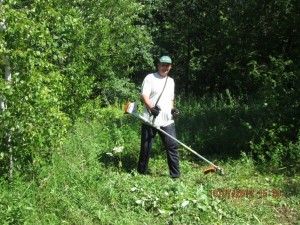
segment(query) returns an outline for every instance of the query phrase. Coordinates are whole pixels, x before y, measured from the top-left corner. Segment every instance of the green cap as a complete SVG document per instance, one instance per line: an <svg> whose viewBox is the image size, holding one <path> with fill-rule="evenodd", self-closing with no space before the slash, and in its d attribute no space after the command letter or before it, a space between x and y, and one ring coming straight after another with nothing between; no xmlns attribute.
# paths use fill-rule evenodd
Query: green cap
<svg viewBox="0 0 300 225"><path fill-rule="evenodd" d="M172 62L171 58L168 56L162 56L159 60L160 63L167 63L171 64Z"/></svg>

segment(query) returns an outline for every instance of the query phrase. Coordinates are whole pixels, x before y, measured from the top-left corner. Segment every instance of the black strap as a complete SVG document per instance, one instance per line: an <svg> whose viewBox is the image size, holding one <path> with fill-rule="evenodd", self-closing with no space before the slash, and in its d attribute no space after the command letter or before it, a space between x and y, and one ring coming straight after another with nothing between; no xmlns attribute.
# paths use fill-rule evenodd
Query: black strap
<svg viewBox="0 0 300 225"><path fill-rule="evenodd" d="M154 106L155 107L156 107L161 97L163 92L164 92L166 85L168 77L169 76L167 76L163 89L158 98ZM147 107L146 107L149 114L150 116L151 114L151 113Z"/></svg>
<svg viewBox="0 0 300 225"><path fill-rule="evenodd" d="M161 98L162 94L163 93L166 86L167 81L168 77L169 76L167 76L163 89L161 93L160 94L160 95L157 100L154 107L156 107L158 102L159 102L160 98Z"/></svg>

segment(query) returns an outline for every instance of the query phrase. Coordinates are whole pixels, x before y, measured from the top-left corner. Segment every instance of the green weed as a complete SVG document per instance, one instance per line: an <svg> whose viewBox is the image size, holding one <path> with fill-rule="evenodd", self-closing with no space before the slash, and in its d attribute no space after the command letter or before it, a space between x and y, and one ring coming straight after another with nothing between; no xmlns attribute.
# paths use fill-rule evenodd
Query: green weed
<svg viewBox="0 0 300 225"><path fill-rule="evenodd" d="M17 178L10 182L1 179L0 208L0 224L126 224L130 225L139 224L266 224L297 224L299 220L299 176L296 172L292 178L284 173L271 173L267 171L261 171L259 166L248 153L241 153L238 159L211 155L207 155L208 159L224 168L226 176L221 176L216 173L211 173L204 175L203 170L210 166L181 147L180 150L182 178L174 180L169 178L165 152L158 138L149 165L153 174L148 176L138 174L135 169L139 152L139 142L140 122L128 115L124 115L120 108L115 106L99 111L96 117L78 120L68 135L60 150L52 155L51 165L43 167L39 173L34 179L29 181L21 178ZM182 124L178 122L180 137L185 136L181 129Z"/></svg>

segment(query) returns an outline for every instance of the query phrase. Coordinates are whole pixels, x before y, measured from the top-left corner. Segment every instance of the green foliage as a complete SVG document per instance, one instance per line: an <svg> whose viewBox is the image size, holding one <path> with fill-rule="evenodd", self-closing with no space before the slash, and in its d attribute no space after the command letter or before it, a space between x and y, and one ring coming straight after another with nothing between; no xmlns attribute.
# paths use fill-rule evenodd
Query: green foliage
<svg viewBox="0 0 300 225"><path fill-rule="evenodd" d="M0 115L1 128L0 175L2 191L0 195L0 221L4 224L14 223L41 224L83 223L88 224L115 224L117 217L120 224L177 224L206 223L250 224L257 223L296 223L300 216L292 209L299 206L298 195L299 147L299 84L299 4L295 1L278 0L270 2L248 1L158 1L146 0L137 2L126 0L109 1L91 0L51 0L47 2L37 0L33 1L1 1L1 27L5 22L6 28L0 31L0 73L4 76L6 64L4 57L8 58L12 73L12 82L0 81L0 94L7 105L7 110ZM152 177L139 176L134 172L139 149L139 120L124 115L118 104L129 100L138 102L138 89L131 81L139 79L138 74L153 68L153 58L162 54L170 54L175 61L171 76L175 78L178 92L184 92L189 98L184 97L176 103L182 114L177 120L178 138L201 153L239 157L241 151L251 153L263 167L257 166L254 160L243 153L240 161L220 161L230 173L227 178L199 175L198 169L203 167L189 154L181 148L182 168L186 177L178 181L166 180L166 164L160 142L154 146L152 170L156 174ZM209 196L211 189L230 189L249 188L282 190L290 199L236 199L216 199ZM29 183L16 178L11 180L10 187L3 179L10 166L16 171L31 178ZM65 136L72 123L75 123L65 141ZM294 180L284 174L296 176ZM269 175L269 169L277 173Z"/></svg>
<svg viewBox="0 0 300 225"><path fill-rule="evenodd" d="M5 156L1 161L4 168L0 169L5 169L6 161L9 156L9 152L4 150L10 147L13 149L13 154L15 162L15 167L19 169L21 173L33 172L40 169L40 166L45 164L49 159L49 154L52 154L60 145L66 132L70 122L67 116L60 109L59 95L62 84L57 74L49 74L45 77L37 72L30 76L25 83L18 74L15 74L14 81L0 92L5 93L5 101L9 103L1 118L4 125L2 128L3 135L9 135L11 140L9 146L5 139L1 145L1 153Z"/></svg>
<svg viewBox="0 0 300 225"><path fill-rule="evenodd" d="M228 90L224 94L209 96L198 98L191 96L187 99L183 97L176 102L176 105L181 111L180 117L176 120L179 125L178 135L185 143L189 143L192 147L203 154L217 154L235 156L239 156L241 151L249 151L249 141L253 135L254 129L245 123L245 121L256 115L249 115L248 106L243 103L243 99L235 99Z"/></svg>
<svg viewBox="0 0 300 225"><path fill-rule="evenodd" d="M95 77L94 95L100 95L106 101L105 104L113 104L116 99L122 99L127 98L132 93L131 88L132 85L128 79L130 75L146 68L152 65L152 59L150 54L150 50L152 45L152 39L145 26L139 24L139 15L143 9L141 5L133 1L124 1L85 1L78 8L82 10L84 22L86 26L87 33L85 36L86 47L88 48L88 54L90 65L87 72Z"/></svg>
<svg viewBox="0 0 300 225"><path fill-rule="evenodd" d="M295 112L295 108L285 108L286 114L280 114L284 103L278 100L278 95L266 95L267 102L259 99L234 98L228 90L224 94L209 96L198 98L191 96L187 99L183 97L179 97L176 103L176 107L181 111L180 117L175 120L179 124L178 131L178 137L185 143L189 143L193 149L202 154L216 154L225 156L238 157L241 151L250 153L264 165L268 165L269 170L277 171L279 168L286 167L293 171L299 170L298 161L299 163L299 131L296 120L291 119L299 117ZM282 96L284 95L280 95L286 101L291 101ZM270 104L271 100L278 104Z"/></svg>
<svg viewBox="0 0 300 225"><path fill-rule="evenodd" d="M25 172L22 167L32 167L32 163L42 164L46 161L50 161L50 154L56 149L70 124L70 120L74 121L86 108L85 103L91 99L103 99L98 107L130 99L136 94L135 87L129 79L130 74L152 63L149 51L151 47L151 37L144 26L138 24L141 5L131 1L77 1L51 0L46 3L38 0L29 2L5 1L1 5L1 14L7 29L1 30L0 43L0 51L3 55L8 57L12 76L12 83L8 85L1 81L1 93L8 107L4 115L1 115L1 122L5 122L5 126L0 128L2 142L1 155L1 160L4 164L4 168L8 167L8 157L13 157L19 171ZM0 73L4 74L6 65L1 54L0 65ZM9 144L14 154L9 153ZM10 135L12 142L7 142Z"/></svg>
<svg viewBox="0 0 300 225"><path fill-rule="evenodd" d="M262 159L266 156L271 160L271 165L278 166L283 163L292 158L297 162L299 158L295 160L295 151L293 146L297 148L299 128L299 117L298 112L300 108L299 99L298 101L299 92L297 87L299 82L299 77L297 72L293 72L291 71L294 66L293 62L279 58L270 57L271 65L269 69L259 69L255 70L260 74L260 82L263 84L259 90L259 100L254 104L262 106L258 108L260 112L259 122L256 127L256 133L253 139L252 148L256 154L260 155Z"/></svg>
<svg viewBox="0 0 300 225"><path fill-rule="evenodd" d="M175 59L171 74L175 79L177 92L184 93L188 96L197 96L199 105L195 104L196 99L187 102L193 106L182 105L191 109L183 112L191 116L193 123L189 123L184 117L178 120L186 124L183 138L205 152L220 152L238 154L241 148L248 152L251 148L254 154L262 158L267 157L276 167L291 158L289 146L297 145L299 126L299 55L296 49L299 49L299 4L294 1L277 0L270 2L261 2L254 0L245 2L233 1L155 1L147 0L141 1L146 7L144 22L149 28L155 44L154 55L169 54ZM232 105L226 101L219 101L227 90L233 98L238 100L237 104ZM218 99L217 106L212 108L216 103L214 99ZM199 110L193 114L194 109Z"/></svg>
<svg viewBox="0 0 300 225"><path fill-rule="evenodd" d="M67 138L63 143L60 151L56 151L51 157L52 165L43 167L33 180L25 181L18 178L9 183L0 179L1 190L0 197L0 224L18 223L35 224L116 224L116 220L120 224L258 224L298 223L300 215L296 209L299 204L299 175L295 174L290 178L282 174L261 173L256 166L252 158L243 153L239 160L228 159L216 162L224 168L227 175L221 176L214 174L203 175L202 171L207 165L200 160L196 162L191 162L181 153L181 160L182 178L175 180L169 178L166 159L163 149L156 149L149 165L154 174L150 176L138 175L135 171L139 148L139 135L140 121L131 116L123 114L122 108L113 106L97 112L97 118L89 119L83 118L75 123L72 132L68 133ZM241 196L237 197L217 194L226 191L253 190L253 196ZM109 156L108 153L119 154L119 158ZM280 196L272 194L278 189ZM261 196L267 189L266 196Z"/></svg>
<svg viewBox="0 0 300 225"><path fill-rule="evenodd" d="M136 100L139 95L138 89L139 90L134 83L132 83L129 79L123 78L117 78L113 77L101 85L102 87L101 95L104 103L103 104L107 105L118 102L127 101L132 100L130 101Z"/></svg>
<svg viewBox="0 0 300 225"><path fill-rule="evenodd" d="M142 0L147 7L147 15L144 21L149 28L154 39L155 46L154 50L156 55L169 53L174 59L173 74L179 82L178 89L188 94L202 95L208 92L222 92L228 89L235 95L254 94L261 85L253 75L251 69L248 65L253 61L257 62L258 67L270 66L269 57L280 57L297 62L299 58L297 51L300 43L298 38L299 28L299 4L295 1L280 0L269 2L263 2L255 0L244 2L232 0L228 1L158 1Z"/></svg>

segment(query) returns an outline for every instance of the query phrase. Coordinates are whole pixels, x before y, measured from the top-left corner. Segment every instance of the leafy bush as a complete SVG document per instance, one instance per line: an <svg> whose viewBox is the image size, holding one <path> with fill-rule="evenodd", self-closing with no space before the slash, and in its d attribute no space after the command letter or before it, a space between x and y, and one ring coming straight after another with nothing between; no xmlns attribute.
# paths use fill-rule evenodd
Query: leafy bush
<svg viewBox="0 0 300 225"><path fill-rule="evenodd" d="M65 134L70 124L69 117L60 110L61 101L59 101L60 89L62 89L62 84L59 80L58 74L49 74L47 77L37 72L24 81L16 74L13 82L5 87L7 88L1 93L5 93L5 102L8 102L8 107L1 116L1 122L5 125L1 127L1 133L7 138L9 135L10 141L6 140L1 143L1 151L2 157L1 161L2 169L7 171L9 162L8 157L12 156L14 163L15 170L22 173L33 175L43 165L47 164L51 159L51 155L60 147Z"/></svg>
<svg viewBox="0 0 300 225"><path fill-rule="evenodd" d="M288 94L281 99L277 96L269 96L257 99L242 97L239 98L233 97L228 90L224 95L220 94L198 98L190 96L187 101L185 97L179 98L175 105L181 110L181 115L177 120L178 134L178 138L190 145L197 151L202 154L215 154L234 157L239 157L240 152L252 153L255 159L260 159L264 163L268 163L273 169L282 167L291 164L296 165L299 160L299 155L297 154L299 147L297 122L289 117L298 118L298 114L296 114L297 100L293 101L295 105L289 108L283 106L283 101L292 96ZM287 114L281 112L283 108ZM272 100L273 104L269 104Z"/></svg>
<svg viewBox="0 0 300 225"><path fill-rule="evenodd" d="M137 99L137 96L139 96L139 94L137 86L128 79L124 78L117 78L113 77L108 81L98 84L98 88L102 91L100 95L103 100L102 106L106 106L118 102L123 102L130 99L131 100Z"/></svg>
<svg viewBox="0 0 300 225"><path fill-rule="evenodd" d="M63 137L71 121L75 121L80 114L81 107L91 98L96 98L101 94L102 104L106 105L129 98L134 94L133 85L129 80L130 73L153 63L149 53L152 45L151 38L144 26L136 24L143 6L139 3L130 1L102 2L77 1L73 2L51 0L46 3L39 1L24 2L1 2L1 21L0 50L1 54L0 65L0 71L3 75L9 63L12 79L12 83L8 85L1 79L0 92L8 108L0 119L6 124L0 128L1 149L0 154L1 166L0 171L10 168L15 160L14 169L19 170L26 174L39 164L45 164L50 161L51 155L61 143ZM2 55L8 58L6 63Z"/></svg>
<svg viewBox="0 0 300 225"><path fill-rule="evenodd" d="M258 106L257 111L258 111L257 120L255 128L255 133L251 142L251 148L256 155L263 161L268 161L272 167L278 168L283 166L287 166L291 161L296 163L300 158L295 154L299 141L299 112L300 106L298 98L299 94L299 91L297 87L299 85L300 79L296 72L295 65L291 60L285 60L281 58L270 57L270 65L266 68L257 69L257 72L260 73L261 83L262 84L257 95L257 100L253 103Z"/></svg>

